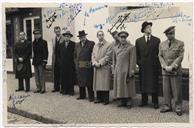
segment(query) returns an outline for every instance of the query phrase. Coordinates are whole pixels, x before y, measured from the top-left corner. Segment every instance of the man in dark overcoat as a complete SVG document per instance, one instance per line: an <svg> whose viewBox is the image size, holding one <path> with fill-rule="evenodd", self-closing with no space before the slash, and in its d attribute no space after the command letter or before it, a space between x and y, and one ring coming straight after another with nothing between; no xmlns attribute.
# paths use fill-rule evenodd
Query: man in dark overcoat
<svg viewBox="0 0 194 128"><path fill-rule="evenodd" d="M57 52L59 48L59 44L63 42L64 40L64 38L62 34L61 33L61 28L59 26L55 26L57 27L54 27L54 32L56 35L54 39L52 39L52 46L53 50L52 57L52 66L54 78L54 90L53 88L52 92L56 92L60 91L60 69L59 65L60 67L59 62L60 60L58 59L58 55L57 53L59 52Z"/></svg>
<svg viewBox="0 0 194 128"><path fill-rule="evenodd" d="M136 41L136 45L137 63L139 67L140 88L140 90L142 94L142 101L140 105L140 107L144 106L148 104L148 94L151 94L152 98L153 107L156 109L159 108L158 103L158 78L160 66L158 55L159 51L159 47L160 39L152 35L151 32L152 23L150 22L145 21L142 25L142 27L141 32L144 33L144 36L139 38Z"/></svg>
<svg viewBox="0 0 194 128"><path fill-rule="evenodd" d="M38 28L37 30L34 30L33 33L35 37L35 40L33 42L33 62L35 74L35 78L37 89L34 93L38 93L40 92L41 94L45 93L46 89L45 84L45 72L48 56L48 50L47 41L42 38L41 32Z"/></svg>
<svg viewBox="0 0 194 128"><path fill-rule="evenodd" d="M87 89L89 101L93 101L94 100L93 83L93 68L91 64L91 57L93 49L93 48L95 44L94 42L87 39L86 36L87 35L84 30L83 31L79 31L79 35L78 36L80 40L80 42L76 44L76 63L77 75L78 83L79 87L80 95L77 99L85 99L86 97L86 86L87 88Z"/></svg>
<svg viewBox="0 0 194 128"><path fill-rule="evenodd" d="M16 69L15 76L18 80L18 85L19 83L18 89L15 91L20 91L24 90L24 86L23 81L25 79L26 92L30 91L30 78L32 77L31 64L30 60L32 51L31 42L27 41L25 38L25 34L24 32L20 32L19 37L19 42L17 43L16 44L14 48L14 52L16 65Z"/></svg>
<svg viewBox="0 0 194 128"><path fill-rule="evenodd" d="M74 95L74 86L76 78L75 67L74 57L75 55L75 42L74 42L70 40L73 36L70 31L68 31L64 33L63 32L64 40L60 45L59 43L59 48L58 52L60 65L61 88L60 93L64 94L63 95L67 94L70 95Z"/></svg>

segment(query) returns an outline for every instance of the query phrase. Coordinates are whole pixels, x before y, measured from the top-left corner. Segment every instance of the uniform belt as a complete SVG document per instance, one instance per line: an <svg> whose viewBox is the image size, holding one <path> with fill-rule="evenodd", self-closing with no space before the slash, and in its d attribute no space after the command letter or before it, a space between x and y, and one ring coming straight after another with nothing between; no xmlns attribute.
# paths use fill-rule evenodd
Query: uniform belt
<svg viewBox="0 0 194 128"><path fill-rule="evenodd" d="M89 61L79 61L78 64L79 68L90 68L91 66L91 62Z"/></svg>

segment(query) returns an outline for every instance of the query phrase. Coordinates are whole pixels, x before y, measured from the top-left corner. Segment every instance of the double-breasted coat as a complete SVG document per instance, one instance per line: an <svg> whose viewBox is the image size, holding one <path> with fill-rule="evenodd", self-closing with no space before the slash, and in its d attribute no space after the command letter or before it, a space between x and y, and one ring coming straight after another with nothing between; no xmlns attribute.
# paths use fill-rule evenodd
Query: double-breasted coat
<svg viewBox="0 0 194 128"><path fill-rule="evenodd" d="M114 94L115 98L126 98L133 97L136 95L135 80L135 76L134 78L136 66L136 53L135 46L133 45L129 42L130 43L116 45L113 52L114 56L115 64L114 71ZM127 80L128 78L128 82Z"/></svg>
<svg viewBox="0 0 194 128"><path fill-rule="evenodd" d="M139 67L140 86L140 89L141 93L156 93L158 90L158 82L159 70L161 69L160 66L159 60L158 56L159 50L160 39L152 35L151 35L149 43L145 41L145 36L141 37L136 40L136 47L137 63Z"/></svg>
<svg viewBox="0 0 194 128"><path fill-rule="evenodd" d="M15 48L14 46L14 51L16 66L17 67L19 64L23 66L22 67L21 70L17 70L17 68L16 68L15 77L18 78L28 78L32 77L31 64L30 57L31 59L32 49L32 43L26 40L22 43L20 42L16 43ZM19 58L23 58L23 62L19 62Z"/></svg>
<svg viewBox="0 0 194 128"><path fill-rule="evenodd" d="M82 42L77 43L75 48L75 52L76 58L75 56L76 66L76 71L78 83L80 87L91 86L93 86L93 68L91 63L91 59L93 48L95 44L93 41L88 40L87 39L85 43L83 47L81 43Z"/></svg>
<svg viewBox="0 0 194 128"><path fill-rule="evenodd" d="M66 89L72 89L72 88L74 85L76 81L75 66L74 58L75 54L75 42L71 41L69 41L67 46L66 47L66 43L64 40L63 43L59 44L59 48L58 52L60 63L60 77L62 88L64 85ZM63 88L62 90L64 91Z"/></svg>
<svg viewBox="0 0 194 128"><path fill-rule="evenodd" d="M92 64L94 64L96 62L100 63L101 67L99 68L94 67L93 85L93 90L96 91L108 91L113 89L113 86L111 80L111 73L112 55L112 44L104 40L103 42L95 44L94 49L93 47L92 58Z"/></svg>
<svg viewBox="0 0 194 128"><path fill-rule="evenodd" d="M33 60L32 64L35 66L43 65L44 63L47 64L48 56L49 52L48 54L48 47L46 39L45 41L42 37L37 40L35 39L33 42Z"/></svg>

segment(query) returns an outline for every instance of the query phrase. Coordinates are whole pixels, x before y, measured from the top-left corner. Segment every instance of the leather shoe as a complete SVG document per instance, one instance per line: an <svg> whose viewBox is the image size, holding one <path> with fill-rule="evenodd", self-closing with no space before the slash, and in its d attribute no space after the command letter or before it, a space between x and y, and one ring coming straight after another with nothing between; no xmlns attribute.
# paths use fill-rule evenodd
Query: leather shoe
<svg viewBox="0 0 194 128"><path fill-rule="evenodd" d="M16 92L20 91L24 91L24 89L19 89L15 90Z"/></svg>
<svg viewBox="0 0 194 128"><path fill-rule="evenodd" d="M104 105L108 105L109 103L110 102L105 102Z"/></svg>
<svg viewBox="0 0 194 128"><path fill-rule="evenodd" d="M157 104L155 104L153 105L154 109L158 109L159 107L159 105Z"/></svg>
<svg viewBox="0 0 194 128"><path fill-rule="evenodd" d="M38 93L42 91L41 90L38 90L34 91L34 93Z"/></svg>
<svg viewBox="0 0 194 128"><path fill-rule="evenodd" d="M46 92L44 91L39 92L42 94L43 94Z"/></svg>
<svg viewBox="0 0 194 128"><path fill-rule="evenodd" d="M58 90L52 90L52 92L58 92Z"/></svg>
<svg viewBox="0 0 194 128"><path fill-rule="evenodd" d="M163 106L161 110L160 109L160 113L162 113L171 112L172 110L172 108L167 106Z"/></svg>
<svg viewBox="0 0 194 128"><path fill-rule="evenodd" d="M116 107L126 107L128 105L124 104L120 104Z"/></svg>
<svg viewBox="0 0 194 128"><path fill-rule="evenodd" d="M90 102L93 102L95 100L93 99L89 99Z"/></svg>
<svg viewBox="0 0 194 128"><path fill-rule="evenodd" d="M78 97L77 100L81 100L86 98Z"/></svg>
<svg viewBox="0 0 194 128"><path fill-rule="evenodd" d="M95 104L100 103L101 103L103 102L99 100L95 100L94 102Z"/></svg>
<svg viewBox="0 0 194 128"><path fill-rule="evenodd" d="M182 116L182 111L178 111L176 112L178 116Z"/></svg>
<svg viewBox="0 0 194 128"><path fill-rule="evenodd" d="M142 103L138 106L141 107L143 107L149 104L145 103Z"/></svg>

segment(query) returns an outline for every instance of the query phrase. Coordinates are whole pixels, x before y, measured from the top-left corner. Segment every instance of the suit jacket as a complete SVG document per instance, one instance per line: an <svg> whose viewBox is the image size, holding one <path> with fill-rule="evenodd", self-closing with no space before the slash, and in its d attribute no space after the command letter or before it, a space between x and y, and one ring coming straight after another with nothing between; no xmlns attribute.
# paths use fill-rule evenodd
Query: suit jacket
<svg viewBox="0 0 194 128"><path fill-rule="evenodd" d="M175 39L172 42L170 48L169 45L169 41L167 40L161 43L159 49L159 58L161 65L163 69L162 71L163 75L180 75L181 73L182 68L181 65L183 59L184 53L184 43L182 41ZM172 66L173 68L173 72L170 73L165 71L164 68L167 66Z"/></svg>
<svg viewBox="0 0 194 128"><path fill-rule="evenodd" d="M57 42L57 37L55 36L56 37L52 39L52 51L53 49L52 58L52 68L54 71L55 64L59 63L60 62L56 62L56 58L58 57L57 52L59 45L60 44L64 41L64 38L62 34Z"/></svg>
<svg viewBox="0 0 194 128"><path fill-rule="evenodd" d="M42 65L43 63L47 63L48 55L48 50L47 41L42 39L41 37L40 39L36 40L33 41L33 63L31 63L35 66Z"/></svg>

